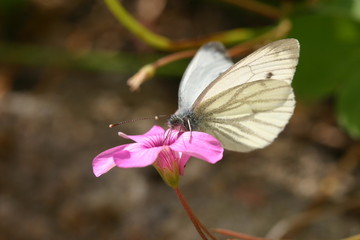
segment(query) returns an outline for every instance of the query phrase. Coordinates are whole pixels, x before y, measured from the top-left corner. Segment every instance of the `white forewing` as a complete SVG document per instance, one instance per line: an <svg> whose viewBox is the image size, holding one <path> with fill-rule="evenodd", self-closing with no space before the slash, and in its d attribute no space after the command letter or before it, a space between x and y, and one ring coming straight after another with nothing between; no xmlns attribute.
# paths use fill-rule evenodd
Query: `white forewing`
<svg viewBox="0 0 360 240"><path fill-rule="evenodd" d="M218 43L213 42L205 45L199 49L195 56L190 63L185 72L181 81L179 89L179 111L185 110L191 108L195 101L208 85L217 78L220 74L224 72L233 65L233 62L227 57L226 53L226 49L222 45Z"/></svg>
<svg viewBox="0 0 360 240"><path fill-rule="evenodd" d="M237 63L222 74L215 80L208 85L196 100L191 109L199 118L199 130L209 133L218 139L223 144L224 148L235 151L245 152L264 147L271 143L283 129L287 123L293 112L295 103L294 95L290 84L293 78L299 55L299 42L295 39L286 39L273 42L259 49Z"/></svg>
<svg viewBox="0 0 360 240"><path fill-rule="evenodd" d="M295 72L295 68L298 62L299 54L299 42L295 39L285 39L273 42L259 49L245 58L241 60L230 68L210 84L197 99L194 107L200 102L204 101L211 97L228 89L249 82L265 79L269 79L282 80L287 82L290 84L293 78Z"/></svg>
<svg viewBox="0 0 360 240"><path fill-rule="evenodd" d="M202 116L200 120L199 129L212 135L218 139L226 149L236 151L245 152L264 147L272 142L284 127L293 113L295 101L294 97L290 84L285 81L279 80L259 80L231 88L216 95L199 104L194 110L197 115Z"/></svg>

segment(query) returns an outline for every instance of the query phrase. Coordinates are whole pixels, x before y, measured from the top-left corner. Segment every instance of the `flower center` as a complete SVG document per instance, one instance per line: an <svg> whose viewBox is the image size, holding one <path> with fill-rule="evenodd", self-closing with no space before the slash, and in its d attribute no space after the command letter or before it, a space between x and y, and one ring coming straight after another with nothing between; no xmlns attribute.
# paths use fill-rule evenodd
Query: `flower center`
<svg viewBox="0 0 360 240"><path fill-rule="evenodd" d="M178 163L177 162L179 159L180 158L179 153L172 150L169 147L165 146L164 146L158 156L157 163L158 166L163 169L171 169L174 167L174 163Z"/></svg>
<svg viewBox="0 0 360 240"><path fill-rule="evenodd" d="M148 148L157 147L168 146L174 143L178 137L183 133L169 129L163 134L161 135L154 135L144 139L143 144L144 146Z"/></svg>

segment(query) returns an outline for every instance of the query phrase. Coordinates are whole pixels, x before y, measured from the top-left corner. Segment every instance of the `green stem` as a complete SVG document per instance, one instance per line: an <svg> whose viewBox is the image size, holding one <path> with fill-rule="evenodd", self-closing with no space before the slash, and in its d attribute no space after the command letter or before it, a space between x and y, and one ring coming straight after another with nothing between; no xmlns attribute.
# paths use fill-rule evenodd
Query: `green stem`
<svg viewBox="0 0 360 240"><path fill-rule="evenodd" d="M230 30L216 33L210 35L197 38L181 40L178 41L169 39L163 36L157 34L150 31L139 22L131 15L125 9L118 0L104 0L107 6L120 23L124 25L127 29L139 38L153 47L158 49L165 50L169 51L186 49L199 47L205 43L211 41L220 41L226 44L232 44L248 40L264 32L264 29L240 28Z"/></svg>
<svg viewBox="0 0 360 240"><path fill-rule="evenodd" d="M172 41L160 35L154 33L150 31L146 28L128 13L120 3L116 0L105 0L105 2L108 7L115 17L130 31L138 37L146 42L152 46L157 47L155 48L166 50L164 49L169 49Z"/></svg>
<svg viewBox="0 0 360 240"><path fill-rule="evenodd" d="M228 50L228 53L230 57L242 55L249 51L254 50L258 46L282 37L286 36L291 29L291 22L287 19L282 19L276 27L273 28L259 36L235 46ZM146 65L142 68L132 77L128 80L128 84L132 91L138 90L143 83L154 75L158 69L170 63L184 58L188 58L193 56L197 52L194 50L183 51L174 53L163 57L152 63Z"/></svg>

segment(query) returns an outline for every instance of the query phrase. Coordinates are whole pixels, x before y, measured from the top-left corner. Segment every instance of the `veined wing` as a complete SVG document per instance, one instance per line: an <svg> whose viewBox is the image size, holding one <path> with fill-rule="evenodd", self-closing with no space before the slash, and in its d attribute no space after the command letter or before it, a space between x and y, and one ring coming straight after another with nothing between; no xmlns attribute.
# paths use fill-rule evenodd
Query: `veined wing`
<svg viewBox="0 0 360 240"><path fill-rule="evenodd" d="M273 42L259 49L238 62L220 76L207 87L195 102L194 107L201 102L206 100L217 94L218 94L231 88L246 83L263 79L267 79L282 80L290 84L294 75L299 56L299 42L295 39L285 39Z"/></svg>
<svg viewBox="0 0 360 240"><path fill-rule="evenodd" d="M185 72L181 81L178 94L179 98L179 110L190 109L195 101L198 97L210 83L216 79L220 74L224 72L233 65L233 62L227 57L226 50L222 44L216 42L212 42L205 45L199 49L195 56L190 63Z"/></svg>
<svg viewBox="0 0 360 240"><path fill-rule="evenodd" d="M291 86L287 81L279 80L258 80L234 87L220 93L200 103L194 110L195 114L201 117L199 126L199 130L209 133L218 139L226 149L234 151L245 152L264 147L271 143L278 135L286 125L293 112L295 103L294 95Z"/></svg>

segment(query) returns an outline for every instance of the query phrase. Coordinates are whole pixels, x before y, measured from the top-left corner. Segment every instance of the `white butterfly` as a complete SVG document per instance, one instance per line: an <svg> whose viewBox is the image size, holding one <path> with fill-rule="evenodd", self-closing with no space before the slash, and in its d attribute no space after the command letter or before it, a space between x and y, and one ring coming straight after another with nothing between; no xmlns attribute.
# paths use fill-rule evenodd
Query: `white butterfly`
<svg viewBox="0 0 360 240"><path fill-rule="evenodd" d="M264 147L270 144L284 128L292 114L295 106L295 100L291 84L299 56L299 42L295 39L285 39L273 42L259 49L235 64L227 57L225 47L219 43L209 43L200 48L188 66L181 81L179 89L179 109L171 117L168 122L169 126L174 128L179 127L186 130L196 130L206 132L214 136L222 143L224 148L234 151L245 152Z"/></svg>

